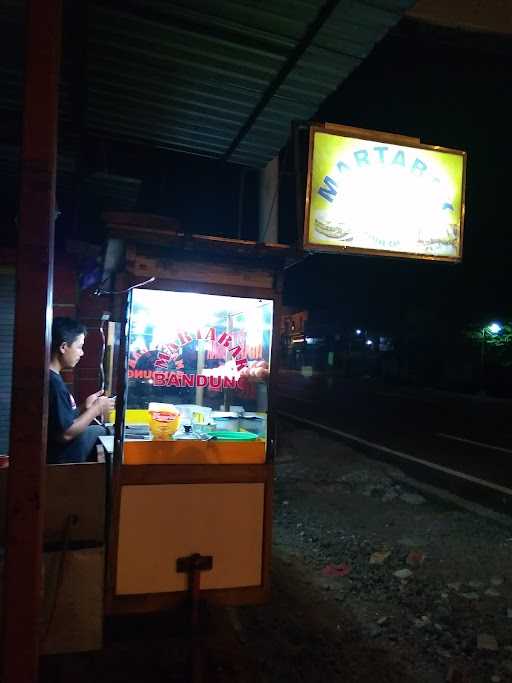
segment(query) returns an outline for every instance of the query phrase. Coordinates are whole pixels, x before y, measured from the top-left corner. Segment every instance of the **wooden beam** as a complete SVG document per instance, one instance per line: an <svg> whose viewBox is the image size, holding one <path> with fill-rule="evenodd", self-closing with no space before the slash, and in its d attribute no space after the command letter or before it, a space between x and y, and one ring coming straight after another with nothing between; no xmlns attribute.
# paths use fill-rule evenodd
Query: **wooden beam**
<svg viewBox="0 0 512 683"><path fill-rule="evenodd" d="M41 594L43 520L48 401L47 393L53 277L56 168L57 158L58 92L61 24L61 0L28 0L27 5L27 36L19 225L16 276L16 301L10 451L7 503L7 537L4 582L1 680L5 683L36 683L38 677L39 625Z"/></svg>
<svg viewBox="0 0 512 683"><path fill-rule="evenodd" d="M70 79L71 85L70 95L72 124L74 143L75 171L73 176L71 236L76 240L80 235L80 210L83 199L83 184L88 172L87 155L86 122L88 86L87 75L89 16L87 0L75 0L67 6L71 15L70 20L72 43L72 54Z"/></svg>

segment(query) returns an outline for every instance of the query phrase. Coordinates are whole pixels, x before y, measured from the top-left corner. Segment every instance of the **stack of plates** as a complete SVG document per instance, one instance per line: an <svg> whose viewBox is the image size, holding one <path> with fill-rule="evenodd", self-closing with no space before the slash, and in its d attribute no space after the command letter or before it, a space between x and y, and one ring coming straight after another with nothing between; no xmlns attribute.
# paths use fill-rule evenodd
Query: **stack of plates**
<svg viewBox="0 0 512 683"><path fill-rule="evenodd" d="M144 424L136 424L132 425L125 425L125 440L133 440L150 439L149 426Z"/></svg>

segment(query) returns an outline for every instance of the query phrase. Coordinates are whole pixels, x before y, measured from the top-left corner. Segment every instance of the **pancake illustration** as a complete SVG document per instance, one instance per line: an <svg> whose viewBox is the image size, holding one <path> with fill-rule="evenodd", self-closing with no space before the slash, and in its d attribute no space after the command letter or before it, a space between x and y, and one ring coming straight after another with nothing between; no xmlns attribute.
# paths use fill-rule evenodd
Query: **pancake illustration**
<svg viewBox="0 0 512 683"><path fill-rule="evenodd" d="M327 212L319 211L315 217L314 222L314 226L315 230L321 237L338 240L345 242L349 242L353 240L350 231L346 229L343 221L332 217Z"/></svg>

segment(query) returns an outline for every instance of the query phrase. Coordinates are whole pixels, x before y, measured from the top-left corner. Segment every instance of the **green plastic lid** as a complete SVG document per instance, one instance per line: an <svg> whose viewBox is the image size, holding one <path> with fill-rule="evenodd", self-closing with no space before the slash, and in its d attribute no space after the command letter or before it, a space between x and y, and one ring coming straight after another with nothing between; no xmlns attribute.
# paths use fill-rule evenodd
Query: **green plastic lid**
<svg viewBox="0 0 512 683"><path fill-rule="evenodd" d="M212 432L212 436L218 440L248 441L252 441L257 439L257 435L253 433L249 432L240 432L224 430L217 430L219 431Z"/></svg>

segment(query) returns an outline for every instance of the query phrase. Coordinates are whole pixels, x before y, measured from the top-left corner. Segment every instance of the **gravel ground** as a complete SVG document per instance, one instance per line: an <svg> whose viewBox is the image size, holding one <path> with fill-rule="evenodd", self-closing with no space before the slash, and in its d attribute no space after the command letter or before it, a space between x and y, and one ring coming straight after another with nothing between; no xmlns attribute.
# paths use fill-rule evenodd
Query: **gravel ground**
<svg viewBox="0 0 512 683"><path fill-rule="evenodd" d="M337 440L283 424L280 449L276 463L272 600L268 605L216 611L210 615L207 671L204 680L226 683L308 682L381 683L512 682L512 524L487 518L420 490L397 469L359 454ZM186 681L187 640L164 636L161 626L152 632L145 627L133 632L131 641L112 643L100 653L45 658L41 681L110 681Z"/></svg>
<svg viewBox="0 0 512 683"><path fill-rule="evenodd" d="M448 680L493 681L512 681L512 528L417 490L397 469L361 455L336 440L287 425L276 464L273 584L273 601L265 607L240 610L244 637L265 652L256 681L396 681L439 682Z"/></svg>

